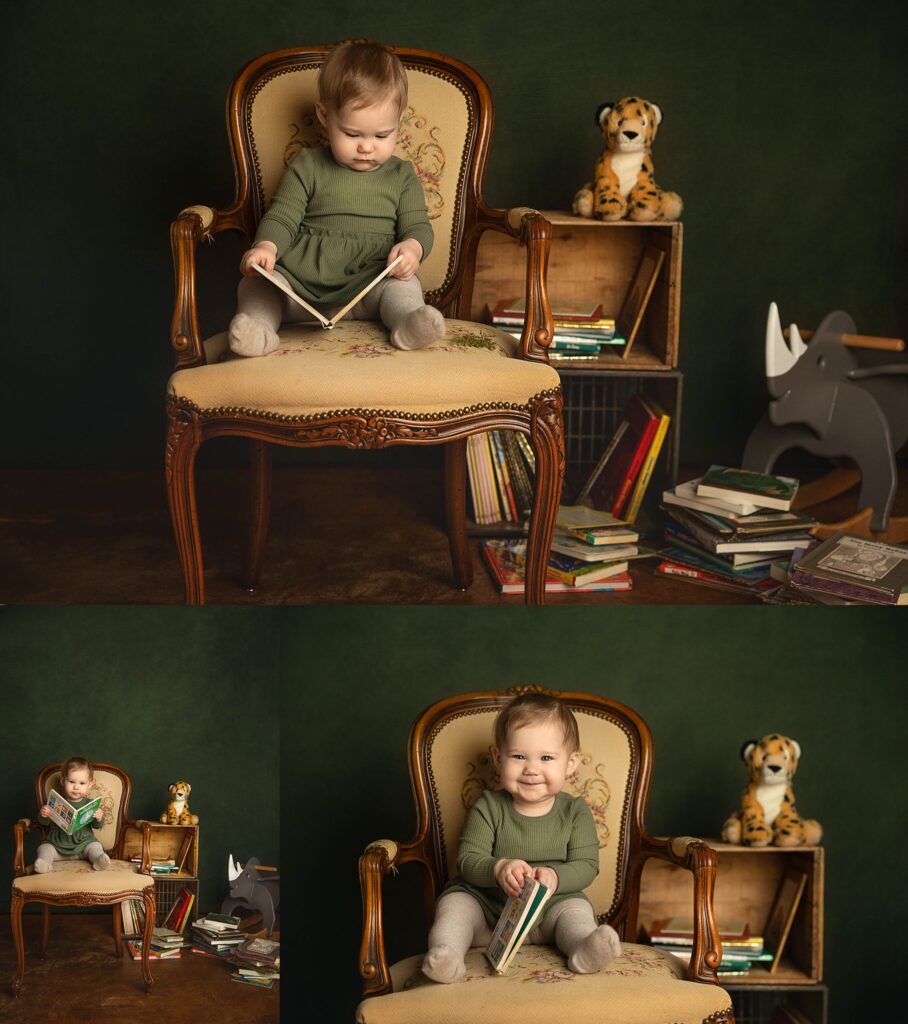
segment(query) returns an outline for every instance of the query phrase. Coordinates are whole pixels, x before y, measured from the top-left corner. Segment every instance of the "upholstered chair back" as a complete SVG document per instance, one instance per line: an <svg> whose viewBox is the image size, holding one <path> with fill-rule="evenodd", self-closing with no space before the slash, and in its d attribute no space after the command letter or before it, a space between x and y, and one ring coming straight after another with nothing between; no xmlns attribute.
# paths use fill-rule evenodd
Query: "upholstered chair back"
<svg viewBox="0 0 908 1024"><path fill-rule="evenodd" d="M95 764L94 769L94 780L89 792L89 798L102 797L101 809L103 813L103 825L95 831L95 836L105 850L110 851L117 847L122 824L127 815L131 784L128 776L123 770L110 765ZM65 796L60 779L61 763L45 767L38 777L36 785L39 805L46 802L52 789Z"/></svg>
<svg viewBox="0 0 908 1024"><path fill-rule="evenodd" d="M420 51L395 49L408 74L409 93L395 155L412 162L424 188L428 212L435 236L434 248L419 270L423 287L434 298L446 291L453 280L473 175L483 169L490 131L478 131L487 119L479 111L488 106L488 92L474 71L447 58L442 66L437 56ZM315 113L318 70L329 47L322 46L269 54L248 66L235 82L231 96L231 132L238 172L246 172L249 186L246 198L253 226L260 220L284 171L301 148L327 145L327 137Z"/></svg>
<svg viewBox="0 0 908 1024"><path fill-rule="evenodd" d="M565 791L585 797L594 817L600 842L600 873L586 892L602 920L613 918L625 894L624 872L629 852L639 833L651 762L649 733L644 723L627 708L604 699L583 695L563 694L578 722L582 760L577 772L566 780ZM460 833L469 809L484 790L498 788L497 774L492 755L494 723L498 710L511 695L485 693L450 699L427 710L411 735L411 769L418 809L424 807L427 845L432 852L438 888L455 873Z"/></svg>

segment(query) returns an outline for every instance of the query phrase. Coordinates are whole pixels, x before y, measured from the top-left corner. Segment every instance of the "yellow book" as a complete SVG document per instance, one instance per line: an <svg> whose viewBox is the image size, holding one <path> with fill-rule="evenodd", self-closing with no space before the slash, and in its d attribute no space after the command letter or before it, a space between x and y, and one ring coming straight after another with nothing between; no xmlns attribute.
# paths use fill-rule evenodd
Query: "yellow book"
<svg viewBox="0 0 908 1024"><path fill-rule="evenodd" d="M661 418L640 471L626 511L623 518L629 523L635 523L644 495L663 444L671 417L650 401L646 402Z"/></svg>

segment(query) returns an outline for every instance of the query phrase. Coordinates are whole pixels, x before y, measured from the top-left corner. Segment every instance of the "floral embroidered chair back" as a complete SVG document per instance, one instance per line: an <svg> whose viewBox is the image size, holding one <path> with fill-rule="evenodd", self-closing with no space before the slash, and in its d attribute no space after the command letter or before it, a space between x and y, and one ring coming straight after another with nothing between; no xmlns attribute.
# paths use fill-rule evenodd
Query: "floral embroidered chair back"
<svg viewBox="0 0 908 1024"><path fill-rule="evenodd" d="M116 766L96 764L93 773L93 782L88 795L91 800L99 796L103 799L100 808L103 813L103 825L95 831L95 837L106 851L114 850L118 844L122 824L127 815L130 790L130 783L127 775ZM36 779L36 794L39 804L46 802L52 789L64 796L60 776L61 763L45 767Z"/></svg>
<svg viewBox="0 0 908 1024"><path fill-rule="evenodd" d="M600 918L613 920L625 897L625 865L638 835L651 771L651 744L647 727L630 709L598 697L576 694L560 694L574 713L579 727L582 762L577 772L566 780L565 791L584 797L593 813L600 842L600 873L586 892ZM459 837L469 808L484 790L497 788L498 779L491 753L496 712L516 692L540 687L520 688L508 693L479 693L452 699L427 710L411 735L411 770L420 822L434 855L435 881L438 887L455 874Z"/></svg>
<svg viewBox="0 0 908 1024"><path fill-rule="evenodd" d="M427 207L435 238L434 248L421 267L419 276L425 290L435 299L448 290L454 278L455 264L469 204L467 193L485 161L490 132L480 133L480 108L488 105L487 89L472 70L451 59L414 50L394 49L407 71L409 93L395 155L412 162L423 185ZM231 137L235 160L246 188L243 204L247 230L252 231L266 209L284 171L301 148L327 145L327 137L315 114L318 70L329 46L314 46L265 55L234 83L229 109Z"/></svg>

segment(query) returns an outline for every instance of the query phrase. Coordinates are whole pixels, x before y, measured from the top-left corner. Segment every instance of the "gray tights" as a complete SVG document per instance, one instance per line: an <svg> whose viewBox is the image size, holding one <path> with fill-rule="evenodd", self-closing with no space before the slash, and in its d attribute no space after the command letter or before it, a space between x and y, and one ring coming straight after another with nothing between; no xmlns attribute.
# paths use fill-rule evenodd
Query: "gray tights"
<svg viewBox="0 0 908 1024"><path fill-rule="evenodd" d="M68 858L61 855L51 843L42 843L38 846L34 868L36 873L44 873L50 871L54 862L59 860L74 859L87 859L95 870L103 870L110 866L110 860L99 841L94 841L85 846L77 858Z"/></svg>
<svg viewBox="0 0 908 1024"><path fill-rule="evenodd" d="M592 973L603 968L620 954L620 942L616 932L607 925L598 926L591 905L583 898L568 898L556 903L530 933L527 941L531 943L554 944L568 959L568 967L576 973ZM465 975L464 955L472 946L486 946L491 938L491 931L486 923L481 905L467 892L451 892L441 897L436 907L436 916L428 937L428 951L422 965L423 974L438 982L454 982Z"/></svg>
<svg viewBox="0 0 908 1024"><path fill-rule="evenodd" d="M444 319L438 310L425 304L422 287L415 275L405 282L387 276L380 282L345 315L352 319L380 319L389 330L391 344L400 349L416 349L425 347L444 335ZM237 313L231 322L228 332L230 349L238 354L248 356L264 355L276 349L279 343L277 332L282 323L312 322L315 318L263 277L242 277L238 289ZM327 317L341 308L318 307ZM284 276L276 269L276 276Z"/></svg>

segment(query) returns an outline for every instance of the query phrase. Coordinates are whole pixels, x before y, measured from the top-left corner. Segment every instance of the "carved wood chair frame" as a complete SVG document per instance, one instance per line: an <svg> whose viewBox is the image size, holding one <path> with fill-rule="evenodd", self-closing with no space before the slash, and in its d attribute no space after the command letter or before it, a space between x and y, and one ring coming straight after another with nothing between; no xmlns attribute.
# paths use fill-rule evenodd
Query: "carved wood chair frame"
<svg viewBox="0 0 908 1024"><path fill-rule="evenodd" d="M23 893L14 886L12 890L11 925L17 960L17 970L12 986L13 996L19 996L25 969L25 950L22 916L25 903L38 902L42 904L42 930L39 955L44 960L50 933L50 911L52 906L112 906L114 943L117 957L123 957L122 921L120 904L126 900L139 898L135 892L104 894L87 891L79 893ZM115 775L122 785L122 794L117 811L116 838L109 852L114 859L123 859L126 829L133 828L142 833L140 874L151 875L150 822L142 820L131 821L127 816L131 790L131 779L123 769L109 764L95 763L95 772L105 772ZM141 897L144 905L145 917L142 945L141 968L146 992L150 991L153 980L148 956L156 915L155 888L153 884L144 889ZM22 818L13 825L15 849L13 864L14 877L19 878L27 874L24 851L25 833L38 830L42 842L49 828L43 821ZM46 802L47 782L63 766L61 762L44 767L36 778L35 791L38 808Z"/></svg>
<svg viewBox="0 0 908 1024"><path fill-rule="evenodd" d="M468 435L493 429L517 430L528 434L536 456L536 482L527 552L526 603L543 603L547 557L564 474L564 452L561 387L535 395L526 406L480 404L448 414L405 415L381 410L353 409L319 416L281 417L243 410L200 410L184 400L170 398L167 407L166 480L170 510L182 568L187 605L205 603L201 540L194 484L194 464L199 445L210 438L230 435L250 438L250 526L242 577L245 588L257 588L269 519L271 479L269 444L303 447L338 446L355 449L374 449L397 445L445 445L446 520L455 584L460 590L470 587L473 571L466 533L466 444ZM443 287L427 294L427 300L448 316L469 319L479 240L486 229L511 235L526 247L526 322L519 345L519 358L545 363L554 327L545 287L552 226L539 212L522 207L506 211L489 208L482 200L482 184L492 135L493 109L488 86L474 70L450 57L423 50L395 48L404 66L453 79L466 98L471 112L465 167L454 224L454 257ZM202 242L225 230L239 231L248 240L254 235L259 211L254 147L249 120L252 99L263 80L299 66L320 64L329 46L312 46L272 52L250 62L234 80L227 103L228 132L235 173L235 199L226 211L196 206L183 211L170 226L176 293L170 336L177 369L201 366L206 362L196 307L196 253Z"/></svg>
<svg viewBox="0 0 908 1024"><path fill-rule="evenodd" d="M358 861L364 920L359 960L364 998L392 992L392 982L385 948L382 907L382 880L404 863L415 862L423 868L425 913L431 924L435 902L445 882L447 857L440 829L439 810L434 800L430 752L433 735L456 717L496 710L518 693L529 691L556 695L572 709L606 719L618 725L629 739L631 752L630 782L624 811L625 823L619 866L620 891L608 920L624 941L634 941L637 933L641 875L648 858L665 860L693 873L694 947L687 976L690 981L717 984L716 970L722 956L713 903L718 853L701 840L688 837L656 838L645 831L644 814L652 778L653 746L650 731L644 720L629 707L597 695L547 690L537 686L518 686L502 692L484 691L443 699L425 710L411 729L408 744L408 762L417 820L415 836L407 842L383 840L368 846ZM732 1010L717 1017L710 1024L735 1024Z"/></svg>

